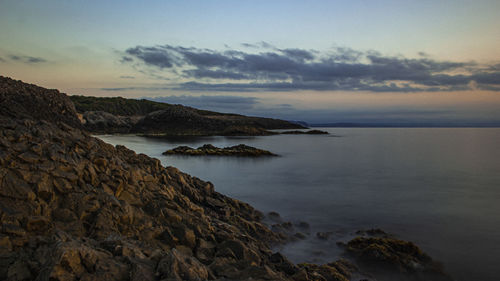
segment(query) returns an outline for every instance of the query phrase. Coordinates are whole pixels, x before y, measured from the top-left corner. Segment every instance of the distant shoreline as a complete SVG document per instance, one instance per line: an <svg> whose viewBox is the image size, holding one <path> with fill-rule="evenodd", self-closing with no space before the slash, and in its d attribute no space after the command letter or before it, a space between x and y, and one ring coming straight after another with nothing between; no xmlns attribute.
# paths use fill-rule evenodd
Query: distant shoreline
<svg viewBox="0 0 500 281"><path fill-rule="evenodd" d="M500 128L500 124L439 124L422 123L416 124L410 124L388 123L372 123L374 124L366 123L320 123L316 124L308 124L309 127L314 128Z"/></svg>

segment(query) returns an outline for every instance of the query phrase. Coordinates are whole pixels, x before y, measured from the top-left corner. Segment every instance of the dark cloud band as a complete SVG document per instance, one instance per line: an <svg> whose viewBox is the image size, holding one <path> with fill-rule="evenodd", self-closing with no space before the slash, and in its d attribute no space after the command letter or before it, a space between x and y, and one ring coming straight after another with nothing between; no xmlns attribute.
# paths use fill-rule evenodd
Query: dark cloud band
<svg viewBox="0 0 500 281"><path fill-rule="evenodd" d="M44 63L48 61L44 59L39 57L26 56L22 55L9 55L8 58L13 61L20 62L28 64L31 64Z"/></svg>
<svg viewBox="0 0 500 281"><path fill-rule="evenodd" d="M389 92L446 91L481 89L494 90L500 88L500 71L498 65L479 65L473 62L440 61L432 59L426 54L421 54L419 58L407 58L399 56L386 56L374 51L363 52L346 48L338 48L328 52L300 49L278 49L264 42L256 44L243 43L244 47L261 50L257 53L234 50L220 51L200 48L164 45L160 46L137 46L126 50L121 62L139 62L145 67L152 67L192 81L178 85L179 89L221 91L281 91L304 90L333 90Z"/></svg>

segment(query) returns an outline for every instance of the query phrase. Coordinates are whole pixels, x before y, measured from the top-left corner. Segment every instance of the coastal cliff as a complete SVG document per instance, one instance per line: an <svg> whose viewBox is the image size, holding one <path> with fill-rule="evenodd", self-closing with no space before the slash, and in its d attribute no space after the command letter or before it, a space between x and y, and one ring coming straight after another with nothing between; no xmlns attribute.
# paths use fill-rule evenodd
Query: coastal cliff
<svg viewBox="0 0 500 281"><path fill-rule="evenodd" d="M123 146L114 147L92 136L81 128L76 111L67 96L55 90L48 90L0 76L0 219L0 280L51 280L55 281L84 280L337 280L348 281L358 269L349 261L341 260L322 265L303 264L295 265L280 254L272 252L270 246L287 240L284 235L270 230L261 222L262 214L247 204L216 192L212 184L186 174L172 167L163 167L158 160L132 151ZM420 273L428 269L435 275L434 263L417 248L399 240L361 240L347 244L347 249L360 257L368 256L383 264L399 262L402 269L396 268L396 272L416 271Z"/></svg>
<svg viewBox="0 0 500 281"><path fill-rule="evenodd" d="M306 128L299 124L277 119L245 116L237 114L222 113L197 109L181 105L175 105L145 100L126 99L121 97L111 98L105 98L78 96L70 96L76 107L77 112L81 115L86 129L94 133L129 133L154 136L168 136L189 135L193 136L206 135L269 135L273 133L267 130L280 129L301 129Z"/></svg>
<svg viewBox="0 0 500 281"><path fill-rule="evenodd" d="M247 204L215 192L212 184L183 173L172 167L163 168L159 161L134 152L122 146L112 147L78 128L77 114L67 96L54 90L47 90L2 77L0 107L12 109L0 112L1 133L0 138L0 211L1 223L0 246L0 280L169 280L248 279L287 280L300 269L281 256L272 253L268 243L279 243L284 238L271 231L260 222L262 214ZM24 104L35 95L39 102Z"/></svg>

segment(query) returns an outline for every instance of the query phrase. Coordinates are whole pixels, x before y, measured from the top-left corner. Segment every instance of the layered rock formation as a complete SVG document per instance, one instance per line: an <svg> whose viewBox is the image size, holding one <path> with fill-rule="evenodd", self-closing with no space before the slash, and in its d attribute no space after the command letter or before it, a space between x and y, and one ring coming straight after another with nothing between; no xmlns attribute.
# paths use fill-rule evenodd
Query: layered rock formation
<svg viewBox="0 0 500 281"><path fill-rule="evenodd" d="M81 130L74 108L66 96L54 90L48 90L5 78L0 78L0 219L0 280L49 280L53 281L86 280L340 280L349 280L356 269L349 261L342 260L319 266L310 264L294 265L283 256L270 250L270 244L283 242L285 237L270 230L260 222L262 214L247 204L215 192L212 184L183 173L172 167L162 167L159 160L132 151L122 146L113 147ZM349 246L356 250L356 243Z"/></svg>
<svg viewBox="0 0 500 281"><path fill-rule="evenodd" d="M220 156L241 156L250 157L273 156L278 156L270 151L260 149L242 144L234 146L222 148L216 147L210 144L206 144L202 146L195 149L188 146L180 146L163 152L163 155L180 155L201 156L205 155Z"/></svg>

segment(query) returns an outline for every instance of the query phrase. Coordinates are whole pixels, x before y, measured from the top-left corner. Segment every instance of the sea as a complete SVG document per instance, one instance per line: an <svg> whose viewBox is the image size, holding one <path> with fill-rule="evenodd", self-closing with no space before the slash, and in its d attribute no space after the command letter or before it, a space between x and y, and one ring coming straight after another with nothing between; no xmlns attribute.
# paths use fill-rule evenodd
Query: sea
<svg viewBox="0 0 500 281"><path fill-rule="evenodd" d="M325 263L342 257L342 251L336 243L347 241L356 235L356 231L379 228L400 238L414 242L434 259L440 261L456 281L500 281L500 128L318 128L327 131L329 135L280 135L249 137L194 137L150 138L128 135L100 135L99 138L113 145L123 145L135 151L161 160L163 165L177 167L182 171L214 184L216 191L248 203L264 213L277 212L283 221L307 222L310 226L305 239L290 243L277 249L294 262ZM208 143L221 147L244 144L271 151L280 156L256 158L209 156L163 156L162 152L181 145L197 147ZM316 237L317 232L330 233L329 239L323 240Z"/></svg>

